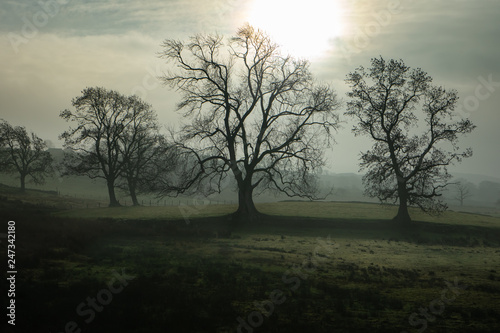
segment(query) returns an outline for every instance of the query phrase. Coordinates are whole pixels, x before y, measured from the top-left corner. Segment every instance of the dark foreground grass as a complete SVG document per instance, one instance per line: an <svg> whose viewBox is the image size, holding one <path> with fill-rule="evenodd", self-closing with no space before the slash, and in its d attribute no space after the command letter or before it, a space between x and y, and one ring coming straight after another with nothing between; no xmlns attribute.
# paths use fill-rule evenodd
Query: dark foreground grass
<svg viewBox="0 0 500 333"><path fill-rule="evenodd" d="M409 228L400 228L387 219L363 219L345 216L337 219L271 216L251 225L235 226L226 219L218 217L192 218L187 225L185 220L142 219L92 219L55 217L41 207L4 202L2 211L16 219L18 272L16 284L16 332L239 332L450 332L497 332L500 328L500 231L493 222L451 224L447 221L420 222ZM363 210L366 206L351 204L351 210ZM3 246L1 256L7 257Z"/></svg>

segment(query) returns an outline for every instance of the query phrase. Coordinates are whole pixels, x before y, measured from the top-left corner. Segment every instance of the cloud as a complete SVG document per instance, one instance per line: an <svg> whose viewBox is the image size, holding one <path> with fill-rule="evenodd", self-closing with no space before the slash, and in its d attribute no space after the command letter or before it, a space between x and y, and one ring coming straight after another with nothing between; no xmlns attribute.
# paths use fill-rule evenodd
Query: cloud
<svg viewBox="0 0 500 333"><path fill-rule="evenodd" d="M122 34L130 32L137 32L155 36L168 35L178 38L204 31L219 31L227 34L229 26L233 31L233 18L239 17L237 11L242 9L240 2L236 0L216 0L212 1L198 0L171 0L167 1L155 0L148 1L118 0L105 1L95 0L66 0L59 5L60 0L43 0L36 2L22 0L17 2L9 1L0 3L0 31L20 33L26 20L32 22L40 19L40 12L43 20L43 12L51 12L47 23L44 23L41 30L45 33L51 33L82 36L108 34Z"/></svg>
<svg viewBox="0 0 500 333"><path fill-rule="evenodd" d="M142 97L158 109L165 110L160 117L166 122L175 117L173 110L176 101L168 90L157 81L156 76L160 74L162 61L156 57L160 41L145 35L132 33L121 35L81 36L68 37L51 34L41 34L24 46L23 51L18 54L11 52L0 52L0 62L10 64L0 68L0 108L3 118L14 124L22 124L36 132L43 138L57 142L57 137L67 125L58 116L60 111L71 106L71 99L79 95L82 89L88 86L101 86L119 91L124 94L129 95L135 92L134 88L143 86L147 77L147 95ZM4 51L7 47L6 43L0 45Z"/></svg>
<svg viewBox="0 0 500 333"><path fill-rule="evenodd" d="M109 89L115 89L124 94L136 93L156 108L160 118L165 124L174 122L179 117L174 111L178 96L161 85L157 78L165 69L165 63L156 57L164 38L184 38L199 32L201 27L214 31L216 27L222 27L224 18L235 8L237 1L223 0L208 2L202 0L186 1L179 0L138 2L129 0L99 1L69 1L49 10L36 2L22 0L18 1L3 1L0 5L0 31L7 37L9 33L14 33L22 39L14 39L14 49L12 38L0 38L0 62L9 66L0 66L0 108L2 117L14 124L23 124L37 132L41 137L57 142L57 137L67 125L58 116L60 111L71 106L71 99L79 95L80 91L87 86L103 86ZM37 12L44 12L49 19L42 25L37 25L32 19ZM27 21L35 26L35 32L26 27L29 36L22 33ZM43 4L57 0L42 0ZM9 19L5 20L5 13L9 13Z"/></svg>
<svg viewBox="0 0 500 333"><path fill-rule="evenodd" d="M375 33L369 34L372 22L377 22L377 18L386 14L388 1L352 1L349 14L352 19L350 34L334 41L330 54L312 65L314 72L323 80L330 81L339 92L339 96L344 97L348 87L342 84L346 74L361 65L369 66L371 58L381 55L387 59L391 58L402 59L411 67L420 67L432 76L435 84L442 85L448 89L457 89L460 97L459 105L470 96L474 95L479 84L478 77L487 78L491 74L495 82L500 82L500 45L494 42L500 34L500 7L497 2L488 0L480 3L469 1L409 1L401 0L402 7L400 12L384 18ZM496 89L487 100L482 100L475 110L470 113L471 120L478 126L477 130L462 140L462 147L472 146L475 156L450 170L458 169L464 172L477 172L496 176L500 160L499 154L491 154L492 147L500 138L495 127L500 121L500 115L497 111L500 100L500 89ZM338 145L332 148L332 164L343 169L351 163L353 171L357 171L351 151L363 151L369 148L372 143L362 138L353 138L350 132L351 125L348 121L338 135ZM366 33L360 37L360 31Z"/></svg>
<svg viewBox="0 0 500 333"><path fill-rule="evenodd" d="M158 111L160 120L164 124L175 122L180 118L174 111L179 96L159 84L155 77L165 69L165 63L155 56L165 38L185 39L193 34L205 32L218 32L224 35L233 34L244 22L252 1L226 0L158 0L144 1L122 0L102 1L94 0L4 0L0 2L0 69L0 116L13 124L23 125L59 146L57 137L68 125L58 118L60 110L71 106L71 99L79 95L83 88L96 85L118 90L124 94L138 93ZM492 74L495 81L500 81L500 45L496 42L500 33L500 7L497 0L469 1L462 0L341 0L347 27L345 36L332 40L332 48L325 57L314 60L311 67L317 78L332 85L344 100L347 89L344 83L345 75L359 65L369 65L370 58L382 55L386 58L402 58L410 67L421 67L435 79L435 83L459 90L461 101L475 92L479 76L487 77ZM468 172L480 165L483 173L492 175L497 173L500 157L483 148L500 140L496 126L500 121L500 115L497 111L500 95L499 89L470 115L479 128L466 139L464 145L472 145L476 150L475 157L461 164ZM369 149L370 142L362 138L353 138L348 122L337 136L339 144L330 152L334 172L357 171L357 151ZM18 45L18 53L14 52L7 34L15 33L22 37L25 21L33 23L34 15L43 10L40 1L45 4L56 1L60 4L56 15L49 16L43 26L36 26L38 32ZM359 48L354 39L360 31L366 31L376 20L383 20L379 30L371 33L366 44ZM398 12L391 15L386 25L382 13L399 1L400 5ZM347 58L345 51L347 46L357 47ZM43 15L38 15L39 23L43 21Z"/></svg>

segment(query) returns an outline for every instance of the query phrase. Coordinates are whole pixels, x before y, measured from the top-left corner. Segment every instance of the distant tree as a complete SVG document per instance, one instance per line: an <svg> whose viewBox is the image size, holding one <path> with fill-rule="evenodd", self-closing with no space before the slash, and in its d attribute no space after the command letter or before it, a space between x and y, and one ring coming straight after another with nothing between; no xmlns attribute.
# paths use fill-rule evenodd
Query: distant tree
<svg viewBox="0 0 500 333"><path fill-rule="evenodd" d="M126 191L130 194L133 205L140 205L136 194L156 191L156 183L159 177L170 177L170 173L175 168L177 161L175 150L172 146L168 144L164 136L159 133L159 127L155 114L150 110L134 120L124 132L121 138L121 143L124 163L121 175L122 182L118 182L118 187ZM149 108L146 103L142 106Z"/></svg>
<svg viewBox="0 0 500 333"><path fill-rule="evenodd" d="M115 91L98 87L84 89L81 96L71 100L76 111L65 110L61 112L60 116L67 121L75 122L76 126L61 134L65 147L72 150L72 154L67 154L64 163L67 174L85 175L91 178L105 178L111 206L119 206L115 191L117 181L121 176L130 181L134 171L142 166L142 158L147 159L141 152L142 145L146 145L148 135L154 136L153 131L148 130L148 124L153 130L156 126L155 117L150 105L142 101L136 96L125 96ZM136 189L132 180L129 190L134 197Z"/></svg>
<svg viewBox="0 0 500 333"><path fill-rule="evenodd" d="M47 150L47 147L43 140L33 133L28 134L27 130L23 127L19 126L13 127L7 122L1 119L0 124L0 172L15 173L19 175L21 192L25 192L26 186L26 180L29 176L35 184L43 184L45 181L45 177L51 176L54 172L52 156Z"/></svg>
<svg viewBox="0 0 500 333"><path fill-rule="evenodd" d="M457 143L460 135L469 133L476 127L467 119L453 120L456 115L453 111L458 97L456 91L447 91L443 88L431 84L432 78L419 68L411 69L401 61L394 60L386 61L381 57L372 59L370 68L359 67L352 73L348 74L346 81L352 90L347 94L351 99L348 103L346 115L353 117L357 122L352 131L357 135L368 135L374 142L373 148L362 154L360 166L362 170L367 170L363 180L366 194L378 198L383 202L390 201L399 202L399 210L394 219L407 222L411 221L408 211L408 205L415 205L429 213L439 213L447 208L445 203L439 199L451 176L447 173L447 166L473 154L470 148L460 152ZM416 108L421 108L420 114L415 113Z"/></svg>
<svg viewBox="0 0 500 333"><path fill-rule="evenodd" d="M216 35L196 35L187 44L174 40L165 40L161 57L177 65L177 71L163 76L163 81L184 94L178 106L192 122L183 126L176 140L179 149L192 155L190 167L181 176L182 183L176 188L181 191L198 191L202 188L206 194L221 190L221 184L230 172L235 179L238 189L238 209L234 217L255 218L258 214L253 201L253 191L271 189L292 196L314 197L316 189L314 173L324 162L322 156L332 130L337 129L338 117L335 111L339 104L335 95L329 87L315 84L306 61L281 55L277 46L264 33L246 25L232 38L226 41L223 37ZM168 184L164 187L170 191L173 187Z"/></svg>
<svg viewBox="0 0 500 333"><path fill-rule="evenodd" d="M461 182L455 183L456 187L455 199L460 202L460 207L464 205L465 198L466 199L472 196L471 190L469 186L468 185Z"/></svg>

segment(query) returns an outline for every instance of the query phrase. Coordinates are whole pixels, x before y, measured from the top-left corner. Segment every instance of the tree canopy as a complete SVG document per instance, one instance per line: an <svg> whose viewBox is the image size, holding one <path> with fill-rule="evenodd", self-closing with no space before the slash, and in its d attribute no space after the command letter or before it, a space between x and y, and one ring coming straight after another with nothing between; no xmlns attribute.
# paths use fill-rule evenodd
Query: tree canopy
<svg viewBox="0 0 500 333"><path fill-rule="evenodd" d="M415 205L429 213L438 213L446 209L446 204L439 198L451 177L446 167L472 155L472 149L461 150L458 145L460 136L470 133L475 127L469 119L457 119L457 114L453 112L458 98L456 91L433 85L431 77L420 68L412 69L404 64L402 60L392 60L386 61L382 57L372 59L370 68L360 67L348 75L346 81L350 88L346 114L357 121L352 131L357 135L366 135L374 141L372 148L361 155L361 169L366 171L364 181L367 195L378 198L382 201L399 202L399 209L396 220L410 221L407 205Z"/></svg>
<svg viewBox="0 0 500 333"><path fill-rule="evenodd" d="M335 112L339 105L336 95L329 86L316 83L309 69L309 62L281 54L278 47L266 34L247 25L241 28L234 37L226 39L218 35L196 35L186 43L174 40L166 40L163 44L162 58L175 65L176 69L162 77L164 82L182 93L182 97L178 107L190 121L182 126L175 140L179 149L190 156L189 166L180 177L181 182L175 185L164 182L165 191L175 188L181 191L204 191L208 193L220 190L224 179L231 173L236 181L239 195L239 206L236 216L254 216L258 213L254 205L252 196L255 189L280 191L290 196L314 197L317 190L314 173L324 163L323 152L338 124L338 116Z"/></svg>
<svg viewBox="0 0 500 333"><path fill-rule="evenodd" d="M147 171L153 169L145 167L159 157L160 150L166 148L158 146L164 143L159 134L156 115L151 106L141 100L136 96L125 96L115 91L99 87L83 89L82 95L72 100L75 111L63 110L60 115L63 119L76 123L76 127L72 127L59 136L65 141L65 147L71 149L72 153L66 155L64 164L67 174L85 175L91 178L104 178L107 184L111 207L119 205L115 192L115 188L119 179L124 179L134 204L138 204L136 193L139 189L145 188L143 182L153 177Z"/></svg>
<svg viewBox="0 0 500 333"><path fill-rule="evenodd" d="M28 133L25 127L19 126L12 126L7 122L1 119L0 124L0 171L10 173L17 173L20 179L20 186L21 192L25 192L26 180L29 176L35 184L43 184L46 177L52 175L54 171L52 163L53 161L51 154L47 151L46 143L34 133Z"/></svg>

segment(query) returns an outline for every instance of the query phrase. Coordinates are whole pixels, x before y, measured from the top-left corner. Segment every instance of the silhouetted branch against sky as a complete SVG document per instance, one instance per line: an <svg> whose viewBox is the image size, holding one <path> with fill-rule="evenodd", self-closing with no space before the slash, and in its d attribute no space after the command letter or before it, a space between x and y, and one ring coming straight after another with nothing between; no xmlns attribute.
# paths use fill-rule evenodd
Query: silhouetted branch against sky
<svg viewBox="0 0 500 333"><path fill-rule="evenodd" d="M500 34L500 6L497 0L470 1L452 0L391 1L387 0L342 0L301 2L278 0L242 0L186 1L180 0L136 2L131 0L105 1L58 0L19 1L0 1L0 61L4 64L0 69L0 116L10 123L23 125L60 148L63 144L57 137L67 126L58 116L58 111L70 107L70 100L86 86L102 86L127 95L136 94L157 109L160 124L177 124L182 118L175 110L181 96L176 92L163 89L159 79L170 67L157 57L163 39L183 40L198 33L218 33L225 36L232 34L246 22L265 30L284 52L311 60L310 72L319 80L327 83L343 97L348 89L344 82L345 75L378 54L388 59L402 59L412 68L420 67L431 73L435 83L457 91L456 113L471 119L479 129L466 138L467 144L474 149L475 155L449 171L477 173L498 177L500 155L491 153L490 147L500 139L498 130L500 97L500 44L495 42ZM357 172L358 152L364 151L369 143L366 138L352 136L349 123L335 135L338 144L326 151L327 164L333 172Z"/></svg>
<svg viewBox="0 0 500 333"><path fill-rule="evenodd" d="M222 177L213 175L232 173L239 188L240 209L251 212L255 210L252 199L254 189L269 188L289 195L313 198L317 196L314 174L324 165L323 154L339 124L337 111L340 105L335 93L329 86L316 82L309 70L309 61L282 54L277 44L264 32L247 24L239 28L236 34L229 38L216 34L198 34L183 42L165 39L160 57L168 62L174 68L161 79L181 94L178 109L187 119L181 127L176 141L181 148L192 153L199 170L194 176L198 185L194 188L199 191L201 183L205 187L208 180L215 180L209 191L219 188ZM186 179L186 183L191 183L193 179Z"/></svg>
<svg viewBox="0 0 500 333"><path fill-rule="evenodd" d="M452 177L448 172L447 167L472 156L472 148L460 148L459 139L471 133L476 127L469 119L463 118L454 112L457 100L457 92L432 84L432 77L420 68L410 68L401 60L379 58L372 58L369 68L361 66L347 75L346 82L350 88L346 115L355 119L356 123L352 130L356 135L364 135L372 140L372 147L361 155L360 167L366 173L363 179L367 195L378 198L382 201L397 201L399 205L398 220L410 221L407 204L416 205L428 213L438 213L446 209L446 204L440 198L444 189L449 185Z"/></svg>

